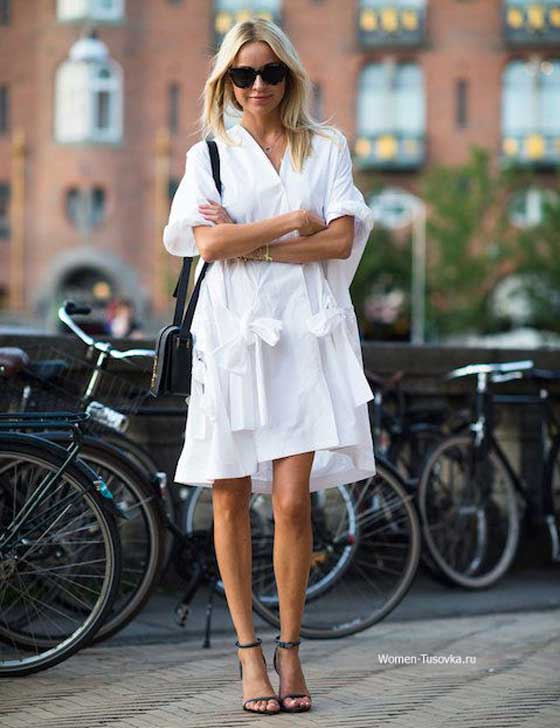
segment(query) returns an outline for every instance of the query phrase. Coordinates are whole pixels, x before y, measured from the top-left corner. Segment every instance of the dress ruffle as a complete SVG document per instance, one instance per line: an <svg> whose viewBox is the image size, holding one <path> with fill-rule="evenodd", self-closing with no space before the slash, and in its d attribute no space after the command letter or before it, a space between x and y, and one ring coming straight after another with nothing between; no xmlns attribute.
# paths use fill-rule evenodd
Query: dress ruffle
<svg viewBox="0 0 560 728"><path fill-rule="evenodd" d="M283 322L279 319L254 315L251 309L241 318L223 305L218 305L217 313L230 335L227 341L212 349L203 351L194 344L192 376L197 388L198 418L192 435L199 440L208 436L208 427L214 425L219 418L218 407L222 408L222 422L229 433L241 430L254 430L268 425L270 406L267 396L267 385L263 360L263 346L275 347L282 336ZM352 344L351 338L354 332L355 312L353 306L339 306L325 285L320 309L305 320L307 330L326 346L326 354L339 384L345 387L349 404L355 409L373 399L374 395L364 373L362 361ZM223 411L226 402L228 411Z"/></svg>

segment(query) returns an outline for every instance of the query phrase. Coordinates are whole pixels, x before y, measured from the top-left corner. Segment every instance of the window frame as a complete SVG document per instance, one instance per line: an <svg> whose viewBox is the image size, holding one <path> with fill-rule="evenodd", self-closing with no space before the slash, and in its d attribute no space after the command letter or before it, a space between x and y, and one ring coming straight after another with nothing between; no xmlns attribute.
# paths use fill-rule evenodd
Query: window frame
<svg viewBox="0 0 560 728"><path fill-rule="evenodd" d="M82 0L84 6L82 12L71 12L72 4L72 0L57 0L56 13L58 22L65 23L82 22L88 20L99 22L115 23L123 21L126 16L125 0L111 0L113 6L109 9L104 9L103 4L104 0Z"/></svg>

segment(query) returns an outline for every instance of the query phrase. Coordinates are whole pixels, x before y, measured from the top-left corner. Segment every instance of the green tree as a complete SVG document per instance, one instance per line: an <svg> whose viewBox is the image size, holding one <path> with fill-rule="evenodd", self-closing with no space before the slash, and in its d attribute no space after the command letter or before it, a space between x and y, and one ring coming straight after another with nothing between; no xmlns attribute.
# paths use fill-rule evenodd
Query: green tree
<svg viewBox="0 0 560 728"><path fill-rule="evenodd" d="M402 338L408 333L410 317L409 293L411 269L411 242L410 237L403 243L396 242L390 231L376 224L369 239L352 283L350 291L356 310L361 332L364 338L373 339ZM394 291L403 291L405 295L404 303L395 322L390 325L383 326L381 322L372 320L367 311L367 304L370 297L380 298Z"/></svg>
<svg viewBox="0 0 560 728"><path fill-rule="evenodd" d="M487 149L473 147L466 162L460 165L436 165L429 168L420 180L420 193L428 209L427 234L427 254L426 331L428 340L437 340L451 334L470 333L492 333L512 327L512 319L498 318L491 303L497 284L512 275L519 276L533 311L531 325L560 332L560 198L545 203L542 223L530 228L515 228L510 219L512 200L517 193L537 184L539 180L534 171L517 165L499 166ZM376 224L353 283L351 290L364 336L378 338L380 328L367 317L367 300L371 296L397 289L407 292L403 315L410 319L411 236L404 241L396 241L390 232ZM404 329L401 320L397 327Z"/></svg>
<svg viewBox="0 0 560 728"><path fill-rule="evenodd" d="M555 199L544 199L542 222L536 226L520 231L518 235L521 254L519 269L524 275L525 289L532 308L532 319L530 323L537 328L560 332L560 196L556 195Z"/></svg>

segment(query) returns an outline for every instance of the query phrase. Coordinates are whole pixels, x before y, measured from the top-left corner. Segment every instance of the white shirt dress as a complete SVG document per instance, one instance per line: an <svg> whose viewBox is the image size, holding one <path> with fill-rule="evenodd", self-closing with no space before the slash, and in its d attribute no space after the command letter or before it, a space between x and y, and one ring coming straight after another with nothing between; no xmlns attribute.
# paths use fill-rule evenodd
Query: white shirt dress
<svg viewBox="0 0 560 728"><path fill-rule="evenodd" d="M176 468L175 482L211 487L215 479L251 476L252 492L272 493L272 460L294 454L315 451L310 480L310 492L368 478L376 472L367 403L374 396L365 377L356 316L348 290L374 223L373 214L353 182L351 157L345 135L334 129L327 138L314 134L312 156L306 159L301 173L294 169L287 148L278 173L254 137L238 123L227 131L241 146L228 146L218 139L222 192L221 199L214 183L206 140L198 141L187 151L185 172L172 201L169 219L163 234L165 248L175 256L199 255L192 229L195 225L215 225L198 211L198 205L212 200L221 204L236 224L250 223L302 208L321 216L327 224L344 214L354 216L354 239L351 257L300 264L232 259L213 261L205 274L191 329L194 341L191 395L189 399L184 446ZM277 241L299 238L295 230ZM194 276L198 276L204 262L200 257Z"/></svg>

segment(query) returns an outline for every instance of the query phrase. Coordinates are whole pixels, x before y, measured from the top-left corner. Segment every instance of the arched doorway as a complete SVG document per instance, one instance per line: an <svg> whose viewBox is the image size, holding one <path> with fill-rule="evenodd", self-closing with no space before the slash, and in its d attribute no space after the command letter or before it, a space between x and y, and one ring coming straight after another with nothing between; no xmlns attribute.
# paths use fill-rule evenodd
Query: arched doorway
<svg viewBox="0 0 560 728"><path fill-rule="evenodd" d="M60 331L57 315L58 307L66 300L71 300L91 307L92 312L87 321L83 320L79 323L93 335L106 334L109 308L116 300L124 299L130 302L135 311L136 318L141 321L145 318L148 307L148 296L141 286L135 271L123 261L107 251L92 250L91 248L77 248L63 253L55 259L46 277L46 283L36 301L35 309L46 320L49 331Z"/></svg>

